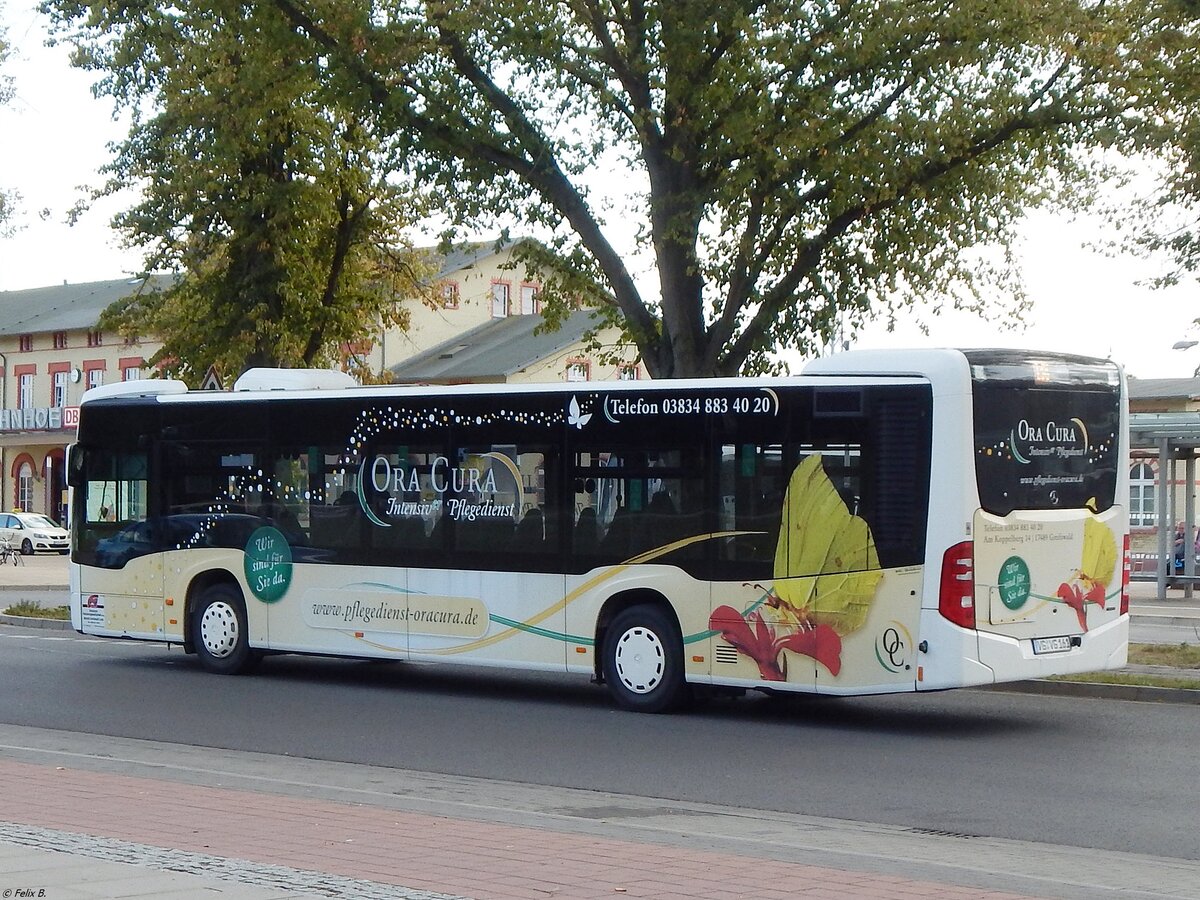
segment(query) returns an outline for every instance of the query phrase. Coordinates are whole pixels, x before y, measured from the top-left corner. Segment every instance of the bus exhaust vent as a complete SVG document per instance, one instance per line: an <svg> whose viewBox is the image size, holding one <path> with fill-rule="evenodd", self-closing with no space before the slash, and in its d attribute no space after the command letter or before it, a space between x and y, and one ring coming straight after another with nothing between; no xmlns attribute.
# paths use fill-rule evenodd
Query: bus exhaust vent
<svg viewBox="0 0 1200 900"><path fill-rule="evenodd" d="M739 660L739 654L737 648L732 645L717 643L714 653L714 658L717 663L732 664L737 664Z"/></svg>

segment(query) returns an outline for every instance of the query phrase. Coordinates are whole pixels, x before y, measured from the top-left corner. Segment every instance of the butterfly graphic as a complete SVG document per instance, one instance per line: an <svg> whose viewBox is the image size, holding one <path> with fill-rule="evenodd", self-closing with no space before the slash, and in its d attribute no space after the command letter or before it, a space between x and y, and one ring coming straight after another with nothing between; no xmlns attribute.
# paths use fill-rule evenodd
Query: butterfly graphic
<svg viewBox="0 0 1200 900"><path fill-rule="evenodd" d="M569 404L568 411L568 424L581 429L589 422L592 417L592 413L581 414L580 407L577 398L573 396Z"/></svg>

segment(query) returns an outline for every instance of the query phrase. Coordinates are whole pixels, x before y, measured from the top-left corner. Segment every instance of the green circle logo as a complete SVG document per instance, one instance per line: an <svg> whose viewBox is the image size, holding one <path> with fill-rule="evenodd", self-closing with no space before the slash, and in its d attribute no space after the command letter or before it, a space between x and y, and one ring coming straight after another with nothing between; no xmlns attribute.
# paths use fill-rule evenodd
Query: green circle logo
<svg viewBox="0 0 1200 900"><path fill-rule="evenodd" d="M271 526L263 526L253 532L245 548L244 563L245 575L251 591L257 598L268 604L277 601L287 592L292 576L292 557L287 540L281 532Z"/></svg>
<svg viewBox="0 0 1200 900"><path fill-rule="evenodd" d="M1017 556L1012 556L1005 561L1001 568L998 580L998 587L1000 598L1004 605L1011 610L1017 610L1028 601L1031 592L1030 575L1028 566L1024 560Z"/></svg>

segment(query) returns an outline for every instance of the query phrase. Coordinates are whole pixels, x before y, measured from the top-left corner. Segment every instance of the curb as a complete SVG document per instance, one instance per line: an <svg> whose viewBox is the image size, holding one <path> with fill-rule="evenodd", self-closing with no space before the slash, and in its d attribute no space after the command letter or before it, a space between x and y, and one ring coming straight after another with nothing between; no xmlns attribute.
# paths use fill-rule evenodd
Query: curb
<svg viewBox="0 0 1200 900"><path fill-rule="evenodd" d="M1151 686L1080 682L1030 680L981 687L980 690L1093 699L1113 699L1140 702L1169 703L1187 705L1200 705L1200 690Z"/></svg>
<svg viewBox="0 0 1200 900"><path fill-rule="evenodd" d="M70 620L64 620L35 617L17 616L0 613L0 625L10 625L29 628L49 630L72 630L72 624Z"/></svg>
<svg viewBox="0 0 1200 900"><path fill-rule="evenodd" d="M1200 617L1194 616L1174 616L1140 615L1135 617L1136 622L1140 624L1163 625L1175 627L1193 627L1200 628Z"/></svg>

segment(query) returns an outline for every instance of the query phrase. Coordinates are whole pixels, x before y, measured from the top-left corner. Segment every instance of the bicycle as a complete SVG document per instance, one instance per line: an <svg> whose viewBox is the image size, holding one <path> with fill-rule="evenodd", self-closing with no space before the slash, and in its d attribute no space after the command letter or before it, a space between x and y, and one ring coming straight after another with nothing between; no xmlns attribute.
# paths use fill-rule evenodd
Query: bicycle
<svg viewBox="0 0 1200 900"><path fill-rule="evenodd" d="M15 566L20 565L24 565L24 559L19 548L14 548L7 539L0 539L0 565L3 565L10 561Z"/></svg>

